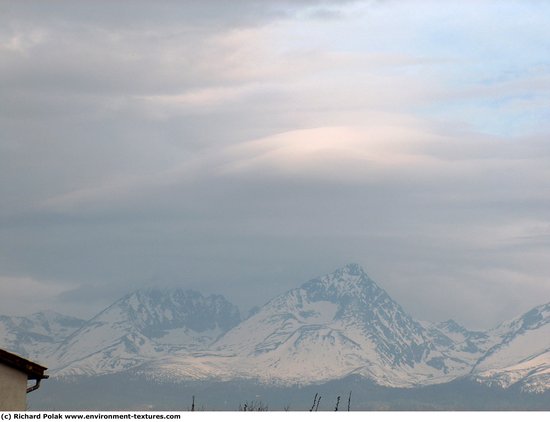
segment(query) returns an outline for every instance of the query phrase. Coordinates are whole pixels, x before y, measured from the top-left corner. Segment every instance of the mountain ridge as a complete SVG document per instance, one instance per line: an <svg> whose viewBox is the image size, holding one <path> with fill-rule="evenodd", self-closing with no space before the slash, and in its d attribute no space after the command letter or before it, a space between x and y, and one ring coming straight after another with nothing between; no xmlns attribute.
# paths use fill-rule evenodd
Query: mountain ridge
<svg viewBox="0 0 550 422"><path fill-rule="evenodd" d="M131 371L156 380L249 379L284 385L309 384L329 381L356 374L383 386L396 387L412 387L442 383L466 377L481 383L507 388L516 385L529 392L542 392L550 389L550 303L538 306L513 319L486 331L471 331L452 320L436 323L415 320L356 264L348 264L328 274L310 280L275 297L242 320L238 308L220 295L204 296L192 290L156 288L136 291L125 295L87 321L52 313L16 320L23 317L0 317L0 344L33 358L37 355L50 366L53 377L91 376ZM34 336L28 336L28 324L34 327ZM71 324L79 326L69 334ZM52 332L47 333L50 320Z"/></svg>
<svg viewBox="0 0 550 422"><path fill-rule="evenodd" d="M203 347L213 341L226 330L240 321L239 310L220 295L204 296L196 291L179 289L147 289L128 293L88 321L64 341L53 354L54 369L59 374L78 374L84 360L85 372L100 373L128 369L177 350L192 350Z"/></svg>

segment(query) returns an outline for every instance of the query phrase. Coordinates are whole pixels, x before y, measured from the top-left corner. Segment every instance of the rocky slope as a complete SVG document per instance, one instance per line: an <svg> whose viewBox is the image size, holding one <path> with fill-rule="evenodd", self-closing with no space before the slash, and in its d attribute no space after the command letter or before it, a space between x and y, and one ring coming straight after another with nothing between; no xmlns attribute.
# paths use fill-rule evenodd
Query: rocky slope
<svg viewBox="0 0 550 422"><path fill-rule="evenodd" d="M83 325L86 321L79 319L64 315L51 311L42 311L26 317L20 317L0 316L0 347L38 362L44 362L63 341L67 336L71 334Z"/></svg>
<svg viewBox="0 0 550 422"><path fill-rule="evenodd" d="M51 356L52 370L59 376L90 374L95 375L122 371L178 351L188 351L206 348L223 333L240 322L239 310L220 295L205 296L193 291L152 289L132 293L122 298L87 322L63 342Z"/></svg>
<svg viewBox="0 0 550 422"><path fill-rule="evenodd" d="M501 324L488 334L498 340L477 362L472 369L472 373L479 382L491 385L497 385L505 388L518 384L523 391L536 392L542 392L550 389L550 303L535 308L517 318Z"/></svg>
<svg viewBox="0 0 550 422"><path fill-rule="evenodd" d="M322 382L355 374L361 375L385 386L406 387L445 382L468 374L474 364L490 346L485 335L464 330L463 334L451 333L453 327L442 327L416 321L408 314L356 264L350 264L330 274L310 281L273 299L246 320L222 336L206 353L176 354L153 363L143 371L158 379L214 379L251 378L265 382L285 384L306 384Z"/></svg>
<svg viewBox="0 0 550 422"><path fill-rule="evenodd" d="M485 332L468 330L451 320L436 324L415 320L356 264L350 264L329 274L309 281L274 298L241 322L237 308L219 295L205 296L193 291L155 289L135 292L118 300L87 322L49 312L36 314L26 318L0 317L0 346L50 366L49 373L56 377L93 376L129 371L158 381L215 380L242 379L284 385L321 383L354 375L369 379L382 386L409 387L442 383L465 377L473 379L480 383L508 388L515 385L523 391L540 393L550 389L550 304L539 306L519 317Z"/></svg>

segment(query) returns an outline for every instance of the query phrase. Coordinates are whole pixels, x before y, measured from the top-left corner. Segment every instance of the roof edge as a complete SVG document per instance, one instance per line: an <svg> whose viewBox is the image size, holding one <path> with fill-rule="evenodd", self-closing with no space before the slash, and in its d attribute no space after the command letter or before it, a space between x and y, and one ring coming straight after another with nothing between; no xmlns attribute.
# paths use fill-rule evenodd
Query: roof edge
<svg viewBox="0 0 550 422"><path fill-rule="evenodd" d="M43 366L17 355L2 349L0 349L0 363L4 364L22 372L27 375L28 380L39 380L48 378L49 376L44 374L47 368Z"/></svg>

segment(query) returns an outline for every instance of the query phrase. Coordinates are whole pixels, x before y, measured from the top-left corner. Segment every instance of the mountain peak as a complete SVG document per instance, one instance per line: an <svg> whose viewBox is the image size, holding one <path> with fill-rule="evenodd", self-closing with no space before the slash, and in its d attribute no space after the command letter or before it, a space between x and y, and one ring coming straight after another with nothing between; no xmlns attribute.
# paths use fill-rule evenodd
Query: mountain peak
<svg viewBox="0 0 550 422"><path fill-rule="evenodd" d="M448 320L435 324L438 328L446 330L450 332L459 333L463 333L467 332L467 330L453 319L448 319Z"/></svg>
<svg viewBox="0 0 550 422"><path fill-rule="evenodd" d="M148 289L138 290L122 298L113 304L112 308L122 309L126 317L143 329L161 330L185 327L189 328L197 332L201 332L219 327L226 331L240 322L240 315L237 307L229 302L222 295L213 295L205 296L194 290L184 290L180 288L150 288Z"/></svg>
<svg viewBox="0 0 550 422"><path fill-rule="evenodd" d="M72 321L78 323L84 323L85 321L81 319L68 315L62 314L56 311L50 310L43 310L34 313L26 317L34 321L51 321L49 322L58 321Z"/></svg>
<svg viewBox="0 0 550 422"><path fill-rule="evenodd" d="M344 296L359 296L367 290L371 293L381 291L374 281L369 278L369 277L360 265L354 263L350 263L330 273L315 279L309 281L301 286L308 291L323 291L339 297Z"/></svg>
<svg viewBox="0 0 550 422"><path fill-rule="evenodd" d="M344 273L346 273L350 275L367 275L364 270L359 264L355 263L349 263L344 266L336 271L340 271Z"/></svg>

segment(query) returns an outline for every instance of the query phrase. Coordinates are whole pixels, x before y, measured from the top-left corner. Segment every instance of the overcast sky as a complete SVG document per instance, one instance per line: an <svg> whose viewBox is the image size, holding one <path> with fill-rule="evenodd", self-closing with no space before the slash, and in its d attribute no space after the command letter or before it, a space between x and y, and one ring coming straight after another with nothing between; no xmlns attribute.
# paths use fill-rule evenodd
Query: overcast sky
<svg viewBox="0 0 550 422"><path fill-rule="evenodd" d="M153 286L179 286L207 293L222 293L244 313L288 289L350 262L360 263L371 277L416 318L435 321L453 318L471 328L487 328L550 299L550 1L290 1L270 0L122 1L14 1L0 1L0 314L23 315L47 308L87 318L130 290Z"/></svg>

